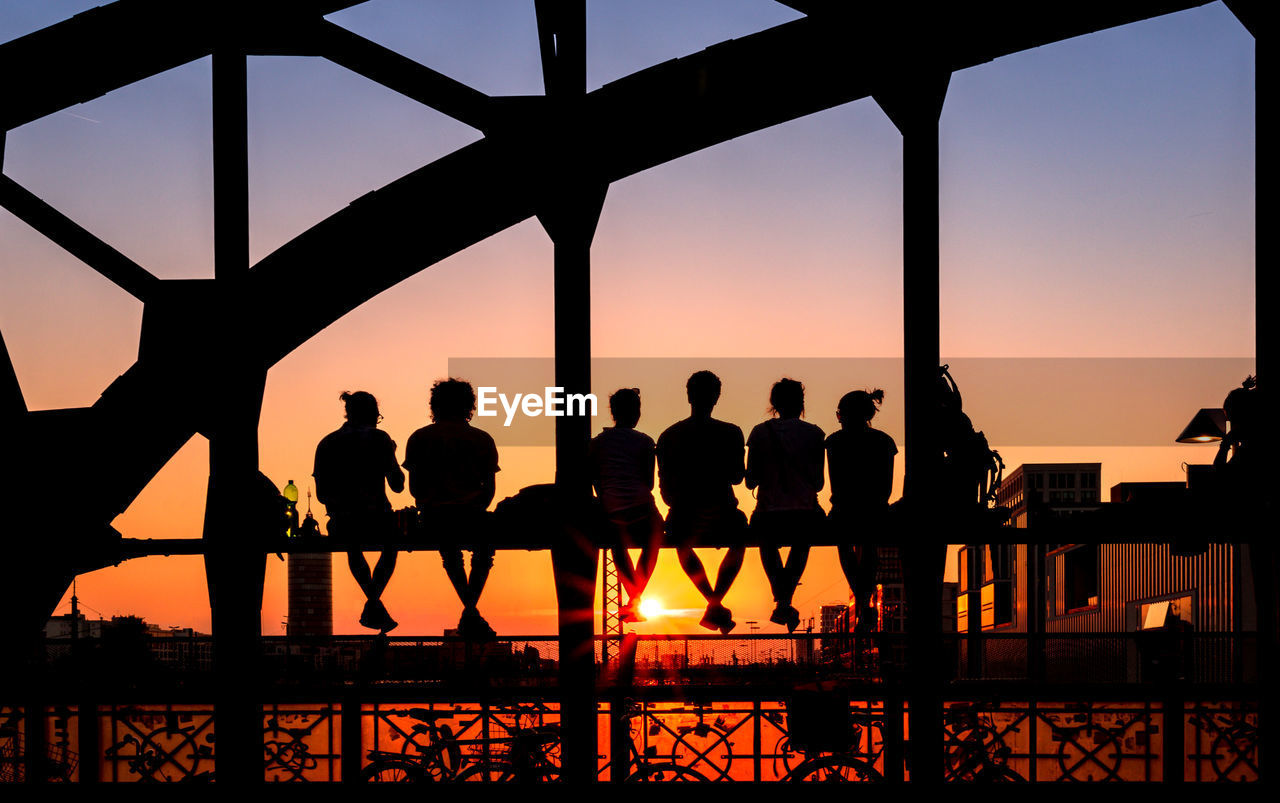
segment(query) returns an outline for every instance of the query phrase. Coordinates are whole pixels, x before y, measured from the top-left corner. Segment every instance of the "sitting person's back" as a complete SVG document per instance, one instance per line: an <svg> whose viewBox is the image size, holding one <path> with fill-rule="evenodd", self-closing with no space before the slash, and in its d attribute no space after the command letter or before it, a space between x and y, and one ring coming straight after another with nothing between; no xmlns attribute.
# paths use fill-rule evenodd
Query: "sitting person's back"
<svg viewBox="0 0 1280 803"><path fill-rule="evenodd" d="M592 480L605 511L612 514L629 508L652 504L655 443L651 437L631 427L616 426L605 429L590 442L590 458Z"/></svg>
<svg viewBox="0 0 1280 803"><path fill-rule="evenodd" d="M894 458L898 450L892 437L880 430L868 426L838 430L827 438L826 445L831 486L831 514L879 509L887 506L892 486L892 474Z"/></svg>
<svg viewBox="0 0 1280 803"><path fill-rule="evenodd" d="M672 508L700 510L737 507L738 503L731 486L742 482L744 440L742 430L736 425L706 416L690 416L674 424L662 433L657 444L660 490L663 500Z"/></svg>
<svg viewBox="0 0 1280 803"><path fill-rule="evenodd" d="M409 472L410 491L421 510L453 506L477 510L486 510L494 495L494 475L499 470L496 444L488 433L471 425L467 420L443 420L420 428L411 435L407 443L404 465Z"/></svg>
<svg viewBox="0 0 1280 803"><path fill-rule="evenodd" d="M325 436L317 446L314 473L317 485L317 498L332 515L348 513L377 513L390 511L391 507L385 491L385 482L401 475L395 456L395 443L387 433L372 424L347 421L337 430Z"/></svg>
<svg viewBox="0 0 1280 803"><path fill-rule="evenodd" d="M819 427L796 417L770 419L754 427L747 443L749 454L747 473L748 487L758 487L756 510L763 511L815 510L818 506L817 495L824 485L823 460L824 433Z"/></svg>
<svg viewBox="0 0 1280 803"><path fill-rule="evenodd" d="M470 638L493 638L494 631L478 612L478 602L493 564L494 552L486 511L495 494L495 475L499 470L497 448L492 436L468 423L475 411L475 393L470 383L457 379L436 380L431 389L429 404L432 423L414 432L407 441L404 465L408 471L410 490L422 514L425 527L439 538L443 566L464 608L458 627L460 634ZM461 545L470 542L472 554L470 577L466 571Z"/></svg>
<svg viewBox="0 0 1280 803"><path fill-rule="evenodd" d="M640 417L641 402L638 388L623 388L610 395L609 404L616 426L605 429L589 443L589 459L591 481L615 531L616 539L612 547L613 558L628 598L618 613L623 622L642 621L644 617L639 613L639 603L656 563L661 545L664 522L654 502L652 493L655 462L655 443L649 436L635 429ZM633 564L627 549L638 546L642 551L639 564Z"/></svg>

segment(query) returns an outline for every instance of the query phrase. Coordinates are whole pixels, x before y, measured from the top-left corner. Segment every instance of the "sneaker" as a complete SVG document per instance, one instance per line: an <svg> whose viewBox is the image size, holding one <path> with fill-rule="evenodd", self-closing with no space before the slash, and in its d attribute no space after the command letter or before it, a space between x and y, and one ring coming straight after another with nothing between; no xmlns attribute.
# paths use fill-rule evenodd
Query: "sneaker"
<svg viewBox="0 0 1280 803"><path fill-rule="evenodd" d="M619 609L619 618L622 623L635 623L647 621L647 618L640 612L638 604L634 601L630 601Z"/></svg>
<svg viewBox="0 0 1280 803"><path fill-rule="evenodd" d="M491 641L497 638L496 630L477 612L475 616L474 630L475 632L474 638L481 641Z"/></svg>
<svg viewBox="0 0 1280 803"><path fill-rule="evenodd" d="M379 625L378 626L381 634L385 634L398 627L398 622L391 617L385 606L379 600L378 607L381 616Z"/></svg>
<svg viewBox="0 0 1280 803"><path fill-rule="evenodd" d="M787 606L785 613L786 617L785 625L789 633L793 633L797 628L801 619L798 610L791 606Z"/></svg>
<svg viewBox="0 0 1280 803"><path fill-rule="evenodd" d="M722 635L727 635L735 628L737 623L732 618L731 612L727 607L719 606L717 620L718 628Z"/></svg>
<svg viewBox="0 0 1280 803"><path fill-rule="evenodd" d="M497 636L496 632L478 612L476 608L466 608L463 613L458 626L458 634L467 640L482 641L492 640Z"/></svg>
<svg viewBox="0 0 1280 803"><path fill-rule="evenodd" d="M724 609L715 603L710 603L699 623L701 627L711 630L720 630L721 626L719 615L719 611Z"/></svg>
<svg viewBox="0 0 1280 803"><path fill-rule="evenodd" d="M787 626L789 619L788 611L791 606L784 606L778 603L768 619L772 623L784 626Z"/></svg>
<svg viewBox="0 0 1280 803"><path fill-rule="evenodd" d="M382 620L371 599L365 603L359 620L359 624L364 627L376 630L380 629Z"/></svg>

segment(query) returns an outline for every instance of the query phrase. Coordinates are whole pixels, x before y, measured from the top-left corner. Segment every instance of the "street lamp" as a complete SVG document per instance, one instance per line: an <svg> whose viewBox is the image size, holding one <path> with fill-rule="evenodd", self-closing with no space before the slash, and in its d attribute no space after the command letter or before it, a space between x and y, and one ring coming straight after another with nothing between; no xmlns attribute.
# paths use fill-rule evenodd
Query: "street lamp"
<svg viewBox="0 0 1280 803"><path fill-rule="evenodd" d="M1179 443L1208 443L1221 441L1226 436L1226 418L1225 411L1221 408L1201 408L1175 440Z"/></svg>

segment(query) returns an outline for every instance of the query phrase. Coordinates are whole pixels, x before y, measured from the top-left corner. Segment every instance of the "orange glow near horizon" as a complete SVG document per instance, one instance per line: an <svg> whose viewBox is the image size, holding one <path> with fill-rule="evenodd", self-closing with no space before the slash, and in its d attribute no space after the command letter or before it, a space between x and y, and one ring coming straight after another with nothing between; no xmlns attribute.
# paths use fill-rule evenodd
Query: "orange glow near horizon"
<svg viewBox="0 0 1280 803"><path fill-rule="evenodd" d="M639 612L645 617L650 620L660 618L666 615L667 612L661 600L653 597L647 597L641 601L639 608Z"/></svg>
<svg viewBox="0 0 1280 803"><path fill-rule="evenodd" d="M1021 53L955 73L940 128L940 352L958 357L1250 357L1254 349L1253 39L1219 3L1206 8ZM740 137L611 184L591 250L592 354L611 357L902 357L902 136L869 98ZM318 332L269 370L259 429L260 469L280 488L293 479L306 512L316 443L342 423L341 391L364 389L376 396L401 459L410 433L427 423L427 390L454 357L547 357L553 353L553 246L538 222L529 218L408 278ZM8 132L3 172L163 279L211 277L213 258L208 59L203 59ZM480 133L319 58L250 58L251 258L255 260L361 196L477 138ZM0 209L0 325L29 410L88 406L136 360L143 305L10 214ZM79 576L78 595L90 616L139 615L160 626L211 627L202 559L153 556ZM127 538L200 538L206 490L209 444L197 434L112 524ZM969 411L1011 470L1023 462L1102 462L1104 491L1117 482L1183 480L1182 463L1210 463L1213 449L1172 443L1147 447L1004 446L998 417ZM478 608L501 634L543 634L556 630L556 600L548 551L500 551ZM384 599L403 636L455 628L462 610L435 553L402 553ZM704 602L668 548L649 586L664 612L636 632L698 633ZM849 595L834 548L815 548L794 602L805 618ZM501 447L496 500L555 477L551 447ZM773 603L756 549L751 549L726 603L744 633L748 621L766 624ZM333 561L334 631L355 634L363 599L340 553ZM285 563L268 556L262 633L280 635L287 612ZM1130 408L1134 399L1080 375L1091 414ZM755 423L765 417L767 387L725 389L725 399L749 399ZM834 425L835 397L813 400L807 417L829 433ZM1184 411L1219 405L1228 389L1214 381ZM93 482L67 454L66 486ZM674 421L651 415L639 427L654 437ZM713 574L725 550L703 549L702 561ZM901 414L901 396L886 396L884 419ZM893 499L902 494L903 452L895 464ZM502 63L469 46L479 68ZM738 502L749 515L755 500L739 485ZM994 385L956 376L963 391ZM295 302L286 294L273 301L286 317ZM405 493L389 495L396 509L414 503ZM327 532L325 510L312 498L310 507ZM848 390L880 380L850 375ZM593 59L630 49L596 47ZM1009 413L1034 423L1037 409ZM299 269L297 284L316 280Z"/></svg>

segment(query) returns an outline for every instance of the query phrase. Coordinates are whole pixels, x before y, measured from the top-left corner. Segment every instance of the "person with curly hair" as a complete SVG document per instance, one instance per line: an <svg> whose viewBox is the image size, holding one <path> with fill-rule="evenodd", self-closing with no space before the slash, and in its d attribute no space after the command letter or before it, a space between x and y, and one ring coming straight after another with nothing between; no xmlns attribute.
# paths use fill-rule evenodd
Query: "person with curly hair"
<svg viewBox="0 0 1280 803"><path fill-rule="evenodd" d="M464 608L458 627L460 636L489 640L497 634L478 611L478 603L494 562L495 551L490 541L489 517L486 512L495 495L495 475L499 471L497 446L489 434L469 423L477 407L473 385L460 379L450 378L436 381L431 388L429 404L432 423L414 432L407 441L404 465L409 475L409 487L428 531L436 533L441 540L440 552L445 571ZM469 577L462 554L461 543L471 544L471 561Z"/></svg>

